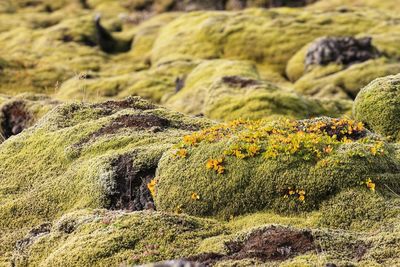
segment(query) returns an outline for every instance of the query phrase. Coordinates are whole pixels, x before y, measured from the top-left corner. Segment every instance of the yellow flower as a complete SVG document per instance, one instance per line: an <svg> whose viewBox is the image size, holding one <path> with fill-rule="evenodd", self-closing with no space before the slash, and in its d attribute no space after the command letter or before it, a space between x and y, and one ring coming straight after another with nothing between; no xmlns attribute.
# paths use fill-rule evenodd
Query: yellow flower
<svg viewBox="0 0 400 267"><path fill-rule="evenodd" d="M327 147L326 146L324 150L326 154L327 152L328 154L332 152L333 149L332 148L329 144Z"/></svg>
<svg viewBox="0 0 400 267"><path fill-rule="evenodd" d="M290 189L289 188L289 193L288 191L289 195L291 195L295 194L295 191Z"/></svg>
<svg viewBox="0 0 400 267"><path fill-rule="evenodd" d="M186 149L182 148L178 150L175 152L175 157L184 158L186 158L188 153Z"/></svg>
<svg viewBox="0 0 400 267"><path fill-rule="evenodd" d="M156 193L155 189L157 182L156 184L156 179L152 179L147 185L147 187L149 190L153 198L155 197Z"/></svg>
<svg viewBox="0 0 400 267"><path fill-rule="evenodd" d="M223 160L225 159L221 158L219 159L209 159L206 164L206 168L211 170L215 170L218 174L223 174L225 171L225 167L222 166Z"/></svg>
<svg viewBox="0 0 400 267"><path fill-rule="evenodd" d="M366 181L366 184L367 188L368 188L372 191L374 192L375 190L375 185L376 187L375 182L374 184L370 178L369 177Z"/></svg>
<svg viewBox="0 0 400 267"><path fill-rule="evenodd" d="M307 194L305 192L305 190L300 190L298 191L299 195L305 196L303 195Z"/></svg>
<svg viewBox="0 0 400 267"><path fill-rule="evenodd" d="M305 201L305 196L304 195L300 195L298 199L303 202Z"/></svg>
<svg viewBox="0 0 400 267"><path fill-rule="evenodd" d="M182 206L180 205L175 208L175 213L177 214L181 214L182 212Z"/></svg>
<svg viewBox="0 0 400 267"><path fill-rule="evenodd" d="M199 200L200 198L200 197L197 193L193 192L191 196L191 199L194 200Z"/></svg>

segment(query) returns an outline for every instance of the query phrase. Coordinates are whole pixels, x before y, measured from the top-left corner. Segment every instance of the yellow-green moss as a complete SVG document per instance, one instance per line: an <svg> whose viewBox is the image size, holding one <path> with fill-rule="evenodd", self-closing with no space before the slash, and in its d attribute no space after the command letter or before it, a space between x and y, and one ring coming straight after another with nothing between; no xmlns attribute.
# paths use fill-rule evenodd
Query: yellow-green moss
<svg viewBox="0 0 400 267"><path fill-rule="evenodd" d="M400 140L400 88L399 83L400 79L400 75L395 75L377 79L372 82L361 90L356 99L353 108L353 113L355 118L363 122L375 132L376 132L389 137L395 140Z"/></svg>
<svg viewBox="0 0 400 267"><path fill-rule="evenodd" d="M173 95L167 100L165 104L173 109L192 114L203 114L207 117L220 120L231 120L239 118L257 119L271 117L285 116L295 118L307 118L320 115L341 116L349 107L339 108L331 108L337 105L331 100L317 100L302 96L288 89L284 89L261 79L256 66L250 62L246 61L220 60L209 60L201 63L190 72L186 78L182 90Z"/></svg>
<svg viewBox="0 0 400 267"><path fill-rule="evenodd" d="M65 215L51 227L50 232L38 237L33 237L30 244L26 245L22 244L14 253L13 262L18 266L100 266L133 265L184 257L194 254L201 240L220 234L224 231L222 226L215 221L200 219L183 215L176 215L154 212L140 212L130 213L106 211L105 210L81 211Z"/></svg>
<svg viewBox="0 0 400 267"><path fill-rule="evenodd" d="M376 186L378 192L386 192L385 184L390 184L394 188L398 188L400 181L399 171L400 165L394 154L394 148L379 138L370 137L362 125L349 120L329 119L319 119L308 121L278 121L274 122L258 121L235 121L229 124L225 124L185 137L180 145L164 155L158 167L156 202L160 210L172 211L179 208L191 215L227 217L270 209L280 212L292 212L304 210L315 210L326 199L348 188L366 188L361 183L370 178ZM183 149L187 152L185 154L177 153Z"/></svg>
<svg viewBox="0 0 400 267"><path fill-rule="evenodd" d="M111 197L117 193L118 159L124 157L128 159L126 168L132 168L137 172L155 168L163 152L179 141L181 136L193 130L210 124L206 120L185 117L181 114L168 111L137 98L133 98L118 102L108 102L97 104L66 104L57 107L40 120L36 125L9 139L0 145L0 214L0 255L8 253L16 240L20 239L29 229L46 221L51 221L69 211L81 208L95 208L110 207ZM165 127L152 128L152 119L166 123ZM147 117L150 125L144 127L141 123Z"/></svg>
<svg viewBox="0 0 400 267"><path fill-rule="evenodd" d="M152 52L152 58L155 62L164 60L166 58L193 58L202 59L219 58L249 60L268 66L277 72L283 74L287 61L302 47L316 38L325 35L354 35L367 31L381 21L382 17L372 11L366 15L355 12L344 13L336 12L328 13L308 12L300 10L276 9L271 11L255 9L251 9L241 12L198 12L182 15L162 29L154 45Z"/></svg>
<svg viewBox="0 0 400 267"><path fill-rule="evenodd" d="M297 80L294 86L296 90L305 94L320 97L330 97L346 99L354 99L360 90L370 82L376 78L393 74L400 72L400 64L384 58L380 59L372 60L362 63L353 65L347 68L346 67L334 64L323 67L319 66L304 74L301 78Z"/></svg>

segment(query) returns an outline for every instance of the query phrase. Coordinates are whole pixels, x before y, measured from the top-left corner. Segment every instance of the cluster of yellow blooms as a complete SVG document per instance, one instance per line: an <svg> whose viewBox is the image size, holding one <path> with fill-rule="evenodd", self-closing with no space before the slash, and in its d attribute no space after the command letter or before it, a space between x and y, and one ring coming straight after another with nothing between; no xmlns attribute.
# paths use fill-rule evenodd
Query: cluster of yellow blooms
<svg viewBox="0 0 400 267"><path fill-rule="evenodd" d="M363 124L346 118L334 119L321 118L323 119L307 120L300 121L292 120L282 120L278 121L260 120L244 120L240 119L227 123L220 124L183 137L183 140L175 146L176 149L173 155L176 158L188 158L192 149L203 143L214 143L225 140L229 140L230 145L223 153L220 158L213 159L209 159L205 164L206 169L215 171L218 175L226 173L226 169L224 165L225 157L230 156L239 159L245 159L255 157L261 155L267 159L273 160L279 157L290 156L295 156L303 160L317 160L323 163L326 156L334 152L337 147L344 143L349 143L359 140L368 146L370 150L362 153L369 153L375 156L384 155L384 142L367 138L363 139L368 133ZM305 201L305 189L289 189L285 197L296 197L301 203ZM375 191L375 183L368 179L365 183L371 191ZM197 200L201 199L197 193L193 193L190 199Z"/></svg>
<svg viewBox="0 0 400 267"><path fill-rule="evenodd" d="M216 171L219 174L223 174L225 172L225 168L226 167L222 166L224 159L222 158L218 159L210 159L206 164L206 168L212 170Z"/></svg>
<svg viewBox="0 0 400 267"><path fill-rule="evenodd" d="M286 194L284 196L285 198L294 197L300 201L303 202L305 202L305 197L306 193L304 189L292 189L290 186L287 190Z"/></svg>

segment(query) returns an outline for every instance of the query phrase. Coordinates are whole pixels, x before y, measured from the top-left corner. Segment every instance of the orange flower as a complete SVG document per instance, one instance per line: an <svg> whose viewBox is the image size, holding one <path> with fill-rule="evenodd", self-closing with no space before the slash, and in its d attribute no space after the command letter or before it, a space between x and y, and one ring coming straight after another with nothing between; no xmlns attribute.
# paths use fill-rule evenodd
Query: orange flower
<svg viewBox="0 0 400 267"><path fill-rule="evenodd" d="M157 182L156 184L156 179L152 179L147 185L147 187L149 190L153 198L154 198L156 194L156 189L155 189Z"/></svg>
<svg viewBox="0 0 400 267"><path fill-rule="evenodd" d="M196 193L194 191L191 196L191 199L194 200L200 200L200 196Z"/></svg>

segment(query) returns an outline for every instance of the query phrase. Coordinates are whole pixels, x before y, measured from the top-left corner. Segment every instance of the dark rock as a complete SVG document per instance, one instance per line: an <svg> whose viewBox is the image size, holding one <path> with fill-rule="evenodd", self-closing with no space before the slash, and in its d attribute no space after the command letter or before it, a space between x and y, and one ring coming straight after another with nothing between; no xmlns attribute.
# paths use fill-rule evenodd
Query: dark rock
<svg viewBox="0 0 400 267"><path fill-rule="evenodd" d="M113 210L124 209L122 210L137 211L149 209L150 210L155 210L155 207L153 199L147 185L155 176L155 168L144 169L136 168L133 164L132 156L128 155L122 155L115 159L112 163L113 168L116 175L116 190L114 194L110 195L111 202L109 208Z"/></svg>
<svg viewBox="0 0 400 267"><path fill-rule="evenodd" d="M261 83L257 80L247 78L238 76L226 76L222 78L222 82L231 86L236 87L244 88L260 84Z"/></svg>
<svg viewBox="0 0 400 267"><path fill-rule="evenodd" d="M17 251L23 251L33 243L34 243L35 240L41 236L45 235L50 233L51 228L51 224L49 223L44 223L39 226L30 230L26 237L16 242L16 243L15 247Z"/></svg>
<svg viewBox="0 0 400 267"><path fill-rule="evenodd" d="M101 49L103 51L107 53L120 53L129 51L131 47L132 41L133 40L118 40L112 36L112 34L106 29L101 25L101 15L97 14L95 18L95 25L97 42Z"/></svg>
<svg viewBox="0 0 400 267"><path fill-rule="evenodd" d="M141 265L141 267L205 267L206 265L200 263L182 260L172 260L170 261L161 262L157 263L153 263L145 265Z"/></svg>
<svg viewBox="0 0 400 267"><path fill-rule="evenodd" d="M19 101L10 102L10 103L3 106L0 111L2 116L1 125L0 125L3 132L3 137L6 139L12 136L20 133L24 129L29 126L32 119L32 114L26 109L24 101L21 100Z"/></svg>
<svg viewBox="0 0 400 267"><path fill-rule="evenodd" d="M176 86L175 87L175 92L179 92L185 85L185 78L187 77L177 77L175 81Z"/></svg>
<svg viewBox="0 0 400 267"><path fill-rule="evenodd" d="M370 59L377 58L380 54L376 48L372 44L372 38L368 37L357 39L353 37L324 37L317 40L309 47L305 60L306 67L313 65L327 65L330 63L336 63L345 65L349 65L366 61Z"/></svg>

